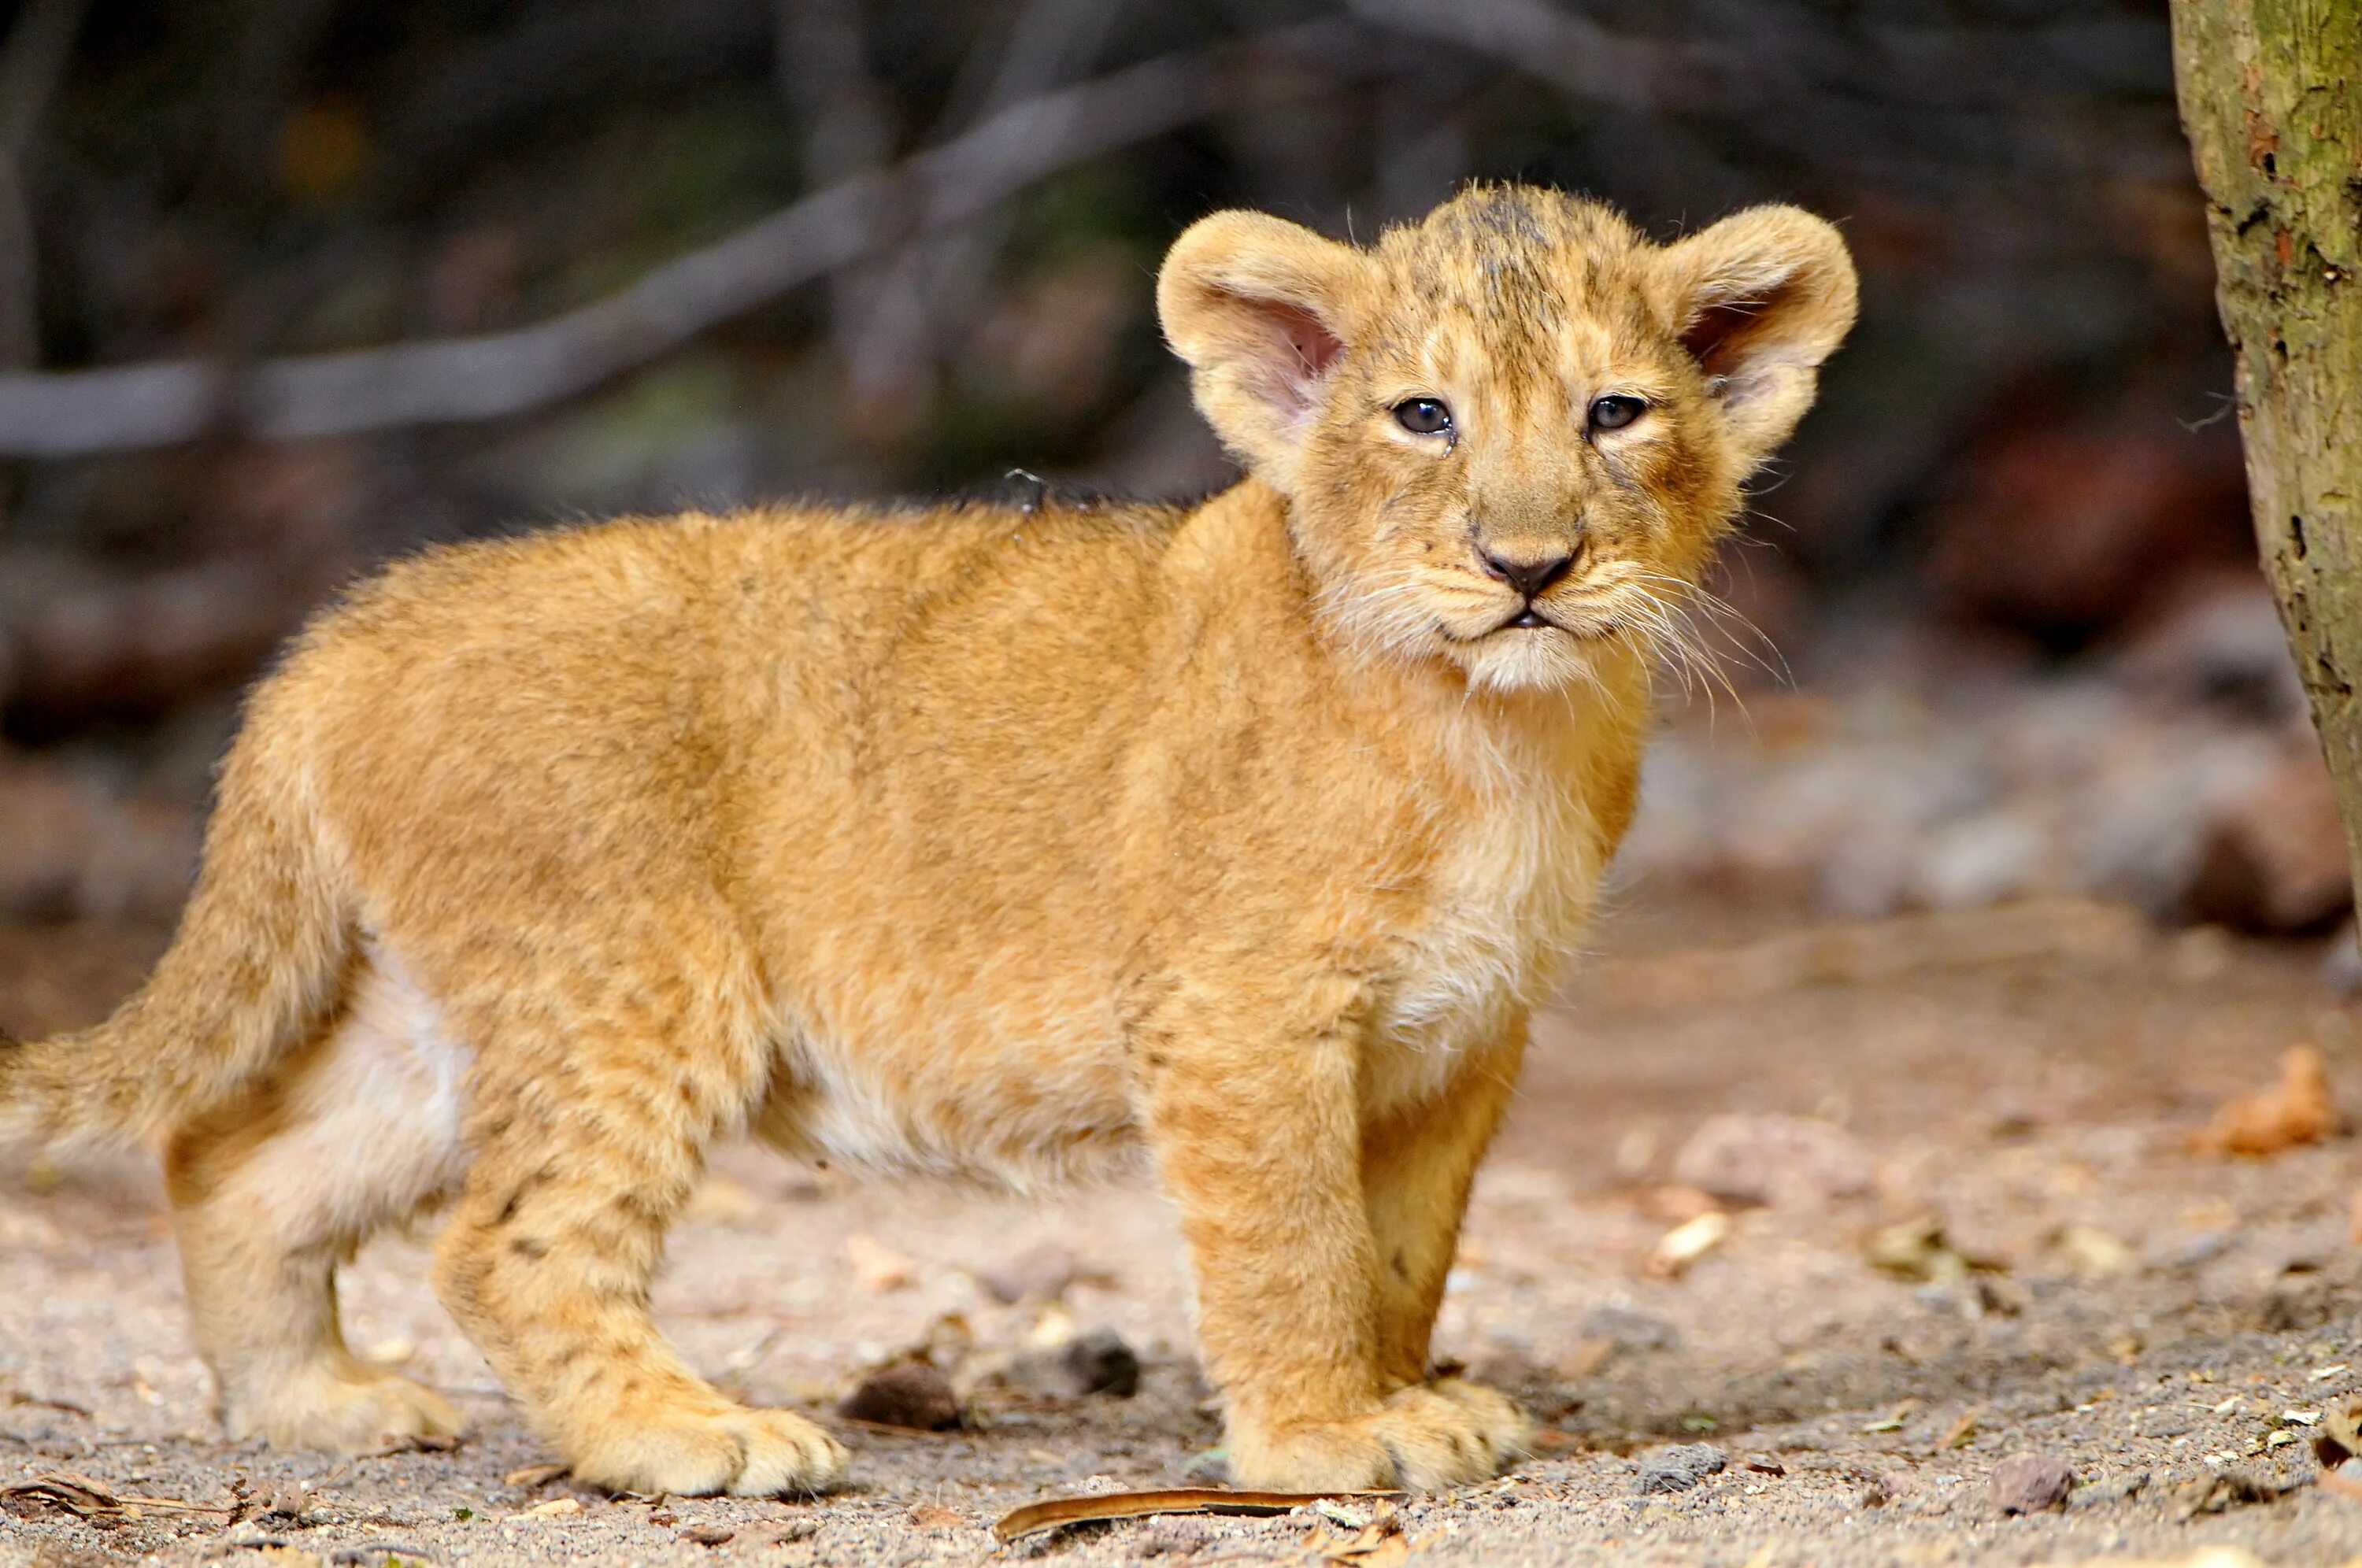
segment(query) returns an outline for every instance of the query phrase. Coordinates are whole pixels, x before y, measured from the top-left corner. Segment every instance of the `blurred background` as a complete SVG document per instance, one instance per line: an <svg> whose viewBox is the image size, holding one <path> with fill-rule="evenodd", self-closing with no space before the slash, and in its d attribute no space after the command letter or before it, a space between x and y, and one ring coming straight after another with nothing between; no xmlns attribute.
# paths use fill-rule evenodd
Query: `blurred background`
<svg viewBox="0 0 2362 1568"><path fill-rule="evenodd" d="M1731 690L1674 691L1624 873L1635 885L1803 904L1841 919L2074 893L2133 902L2153 918L2324 940L2351 901L2335 817L2249 537L2200 198L2174 115L2164 5L2147 0L1690 0L1638 9L1574 0L29 0L0 9L0 916L167 920L185 889L209 772L273 646L355 572L425 544L632 510L993 487L1016 470L1117 492L1202 491L1228 477L1151 318L1152 272L1172 235L1209 208L1243 204L1364 239L1477 178L1540 181L1611 200L1664 237L1760 199L1803 202L1844 224L1866 280L1864 317L1794 447L1763 480L1724 578Z"/></svg>

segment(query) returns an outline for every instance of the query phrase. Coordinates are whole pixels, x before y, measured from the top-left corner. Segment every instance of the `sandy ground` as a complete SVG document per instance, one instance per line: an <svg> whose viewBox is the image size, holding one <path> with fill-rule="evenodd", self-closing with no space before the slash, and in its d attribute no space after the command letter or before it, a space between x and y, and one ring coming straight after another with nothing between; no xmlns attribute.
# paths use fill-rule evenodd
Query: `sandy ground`
<svg viewBox="0 0 2362 1568"><path fill-rule="evenodd" d="M2311 1421L2362 1381L2351 1213L2362 1149L2342 1139L2242 1162L2195 1154L2190 1138L2228 1097L2268 1085L2285 1047L2316 1043L2336 1084L2362 1096L2362 1043L2310 949L2147 929L2089 906L2008 910L1802 936L1781 911L1689 901L1628 906L1604 926L1604 953L1544 1021L1525 1094L1480 1189L1438 1350L1511 1386L1546 1422L1541 1452L1498 1484L1407 1503L1401 1540L1352 1555L1347 1525L1310 1514L1089 1526L1000 1548L988 1528L1007 1508L1052 1495L1176 1484L1220 1431L1191 1357L1184 1279L1170 1222L1153 1194L1102 1191L1037 1208L933 1190L844 1189L752 1150L731 1151L675 1241L659 1312L694 1364L753 1398L823 1412L855 1452L854 1489L813 1504L603 1497L517 1473L549 1459L428 1294L422 1237L380 1240L344 1275L350 1341L447 1391L477 1425L458 1448L336 1462L224 1442L188 1336L158 1182L145 1162L0 1168L0 1563L382 1562L917 1564L1044 1555L1066 1561L1805 1563L2077 1562L2236 1544L2274 1563L2336 1562L2362 1553L2362 1503L2318 1482ZM1864 1170L1692 1228L1722 1238L1677 1275L1650 1266L1668 1232L1706 1207L1672 1178L1677 1152L1711 1114L1813 1117ZM135 979L155 936L89 927L0 932L0 1023L26 1032L92 1016ZM925 1346L971 1395L966 1430L902 1436L826 1415L859 1373ZM987 1375L1024 1345L1103 1326L1119 1331L1146 1364L1138 1396L1063 1400L1015 1392ZM1002 1305L978 1277L1042 1241L1063 1242L1086 1269L1059 1304ZM2064 1508L2009 1518L1988 1494L1996 1463L2025 1453L2062 1460L2079 1480ZM1641 1494L1638 1468L1662 1445L1705 1441L1728 1463L1687 1491ZM121 1496L174 1499L76 1517L16 1487L52 1471L85 1475ZM1897 1226L1931 1220L1944 1231L1915 1279L1871 1265Z"/></svg>

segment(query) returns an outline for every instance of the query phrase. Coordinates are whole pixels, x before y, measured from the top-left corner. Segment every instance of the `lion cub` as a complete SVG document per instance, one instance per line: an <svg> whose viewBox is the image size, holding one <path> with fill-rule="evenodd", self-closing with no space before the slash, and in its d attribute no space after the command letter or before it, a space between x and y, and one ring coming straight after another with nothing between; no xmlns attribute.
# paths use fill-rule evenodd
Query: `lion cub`
<svg viewBox="0 0 2362 1568"><path fill-rule="evenodd" d="M1436 1487L1491 1476L1519 1451L1522 1418L1498 1393L1429 1372L1429 1339L1473 1173L1515 1085L1528 1029L1633 811L1652 650L1739 506L1741 482L1792 430L1855 312L1855 274L1836 230L1797 209L1760 207L1661 247L1604 207L1544 190L1483 186L1361 249L1252 212L1216 214L1178 238L1157 281L1161 322L1245 479L1204 502L866 512L792 506L608 525L429 552L359 588L259 688L222 773L201 877L176 941L140 995L92 1032L0 1051L0 1127L30 1138L161 1133L196 1334L231 1434L346 1452L459 1424L442 1397L349 1354L336 1319L334 1268L369 1232L448 1196L434 1275L442 1300L582 1481L642 1493L797 1494L839 1482L845 1452L811 1419L734 1403L689 1368L650 1321L649 1278L713 1141L749 1127L798 1154L1017 1185L1145 1167L1175 1204L1194 1264L1203 1361L1224 1397L1235 1480L1258 1488Z"/></svg>

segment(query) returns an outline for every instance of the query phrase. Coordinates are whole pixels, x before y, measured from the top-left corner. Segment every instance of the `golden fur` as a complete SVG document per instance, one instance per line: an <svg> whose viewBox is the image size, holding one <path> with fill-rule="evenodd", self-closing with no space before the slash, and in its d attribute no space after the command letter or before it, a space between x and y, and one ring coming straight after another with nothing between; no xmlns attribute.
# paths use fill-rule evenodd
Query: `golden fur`
<svg viewBox="0 0 2362 1568"><path fill-rule="evenodd" d="M370 1231L448 1195L436 1286L529 1416L587 1482L649 1493L786 1493L835 1484L844 1454L813 1422L731 1402L689 1370L649 1321L646 1286L710 1144L738 1128L850 1165L1036 1184L1146 1166L1175 1203L1194 1262L1204 1364L1225 1398L1235 1479L1257 1487L1436 1486L1491 1475L1518 1450L1522 1419L1497 1393L1429 1374L1428 1341L1473 1174L1516 1082L1529 1010L1550 986L1633 810L1651 661L1756 467L1800 417L1854 310L1854 274L1834 229L1792 208L1759 208L1661 248L1605 208L1541 190L1480 187L1362 250L1257 214L1218 214L1180 237L1158 282L1162 323L1246 479L1200 505L967 505L904 513L788 507L611 525L435 552L388 571L317 621L255 696L222 776L202 875L176 942L144 990L98 1030L0 1052L0 1125L35 1138L162 1133L196 1328L232 1433L347 1451L457 1425L439 1397L349 1355L336 1322L333 1268ZM1424 397L1449 410L1449 432L1416 432L1396 410ZM1614 393L1646 404L1617 428L1593 400Z"/></svg>

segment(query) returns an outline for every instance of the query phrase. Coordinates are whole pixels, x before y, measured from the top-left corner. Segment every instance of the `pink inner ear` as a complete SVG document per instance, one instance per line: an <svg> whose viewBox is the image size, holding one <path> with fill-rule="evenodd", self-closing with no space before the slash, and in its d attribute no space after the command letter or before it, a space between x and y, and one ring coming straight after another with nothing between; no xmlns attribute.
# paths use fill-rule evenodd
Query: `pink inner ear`
<svg viewBox="0 0 2362 1568"><path fill-rule="evenodd" d="M1782 317L1794 293L1794 280L1784 280L1770 287L1745 295L1719 300L1704 305L1680 337L1685 348L1711 377L1727 378L1738 374L1751 357L1778 331Z"/></svg>
<svg viewBox="0 0 2362 1568"><path fill-rule="evenodd" d="M1706 305L1682 333L1683 344L1710 377L1728 376L1743 358L1749 329L1762 307L1753 302L1741 301Z"/></svg>
<svg viewBox="0 0 2362 1568"><path fill-rule="evenodd" d="M1270 323L1293 351L1301 378L1308 381L1323 376L1342 350L1342 342L1314 313L1302 307L1280 302L1258 302Z"/></svg>

